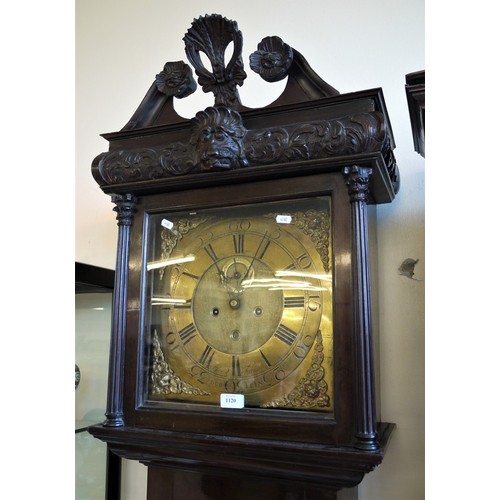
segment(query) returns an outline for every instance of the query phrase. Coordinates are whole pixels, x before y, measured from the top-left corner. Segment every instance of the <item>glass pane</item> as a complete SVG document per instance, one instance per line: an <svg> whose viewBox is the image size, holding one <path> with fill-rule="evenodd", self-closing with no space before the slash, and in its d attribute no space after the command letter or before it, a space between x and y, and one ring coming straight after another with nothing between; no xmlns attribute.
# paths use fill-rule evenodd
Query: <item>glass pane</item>
<svg viewBox="0 0 500 500"><path fill-rule="evenodd" d="M75 295L75 362L80 374L80 379L75 391L75 406L76 430L83 429L90 425L102 422L105 418L111 321L112 293L82 293ZM75 500L104 500L105 496L106 468L106 445L85 431L75 433Z"/></svg>
<svg viewBox="0 0 500 500"><path fill-rule="evenodd" d="M146 331L150 336L148 359L149 374L148 399L220 404L220 394L244 394L245 406L317 410L331 410L333 405L332 257L331 204L328 196L219 209L150 214L146 225L148 233L146 305Z"/></svg>

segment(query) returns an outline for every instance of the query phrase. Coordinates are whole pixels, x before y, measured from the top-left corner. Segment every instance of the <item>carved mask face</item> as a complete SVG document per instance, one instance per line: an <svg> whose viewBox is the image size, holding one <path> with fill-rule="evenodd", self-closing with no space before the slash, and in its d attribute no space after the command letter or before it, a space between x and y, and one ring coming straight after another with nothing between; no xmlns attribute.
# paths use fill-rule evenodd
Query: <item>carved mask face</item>
<svg viewBox="0 0 500 500"><path fill-rule="evenodd" d="M197 164L203 170L225 170L244 166L248 163L245 156L243 140L246 133L241 117L237 112L224 107L208 108L204 111L199 112L193 120L194 126L192 141L197 151Z"/></svg>

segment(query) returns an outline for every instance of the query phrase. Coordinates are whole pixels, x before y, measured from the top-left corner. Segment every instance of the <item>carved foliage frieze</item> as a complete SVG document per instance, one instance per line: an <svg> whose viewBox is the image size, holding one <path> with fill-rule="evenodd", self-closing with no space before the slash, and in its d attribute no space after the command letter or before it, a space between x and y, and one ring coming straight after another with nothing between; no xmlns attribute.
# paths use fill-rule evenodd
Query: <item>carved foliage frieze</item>
<svg viewBox="0 0 500 500"><path fill-rule="evenodd" d="M191 121L191 139L181 142L170 143L166 146L113 151L101 154L95 160L102 178L109 184L159 179L196 172L216 170L227 170L249 166L259 166L334 157L344 155L381 151L385 154L390 151L383 113L367 112L332 120L325 120L273 128L247 130L239 113L231 108L221 107L211 107L198 113Z"/></svg>

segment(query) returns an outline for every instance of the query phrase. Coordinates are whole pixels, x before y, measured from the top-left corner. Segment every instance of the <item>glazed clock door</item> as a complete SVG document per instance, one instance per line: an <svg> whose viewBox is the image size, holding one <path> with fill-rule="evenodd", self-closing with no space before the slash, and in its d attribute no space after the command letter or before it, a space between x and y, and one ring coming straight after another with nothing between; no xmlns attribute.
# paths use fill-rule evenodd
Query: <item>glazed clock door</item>
<svg viewBox="0 0 500 500"><path fill-rule="evenodd" d="M146 310L152 348L149 353L147 388L147 398L152 401L186 402L207 405L225 404L221 397L241 395L233 399L247 407L331 411L333 406L332 384L323 381L333 377L331 210L329 197L308 198L192 211L151 213L147 217Z"/></svg>

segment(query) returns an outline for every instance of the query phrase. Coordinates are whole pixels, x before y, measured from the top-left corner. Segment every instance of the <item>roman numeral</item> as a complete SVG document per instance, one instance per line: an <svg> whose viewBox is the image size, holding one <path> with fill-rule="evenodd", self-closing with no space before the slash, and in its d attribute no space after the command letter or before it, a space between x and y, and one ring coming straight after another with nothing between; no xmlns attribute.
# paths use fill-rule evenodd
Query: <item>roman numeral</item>
<svg viewBox="0 0 500 500"><path fill-rule="evenodd" d="M305 297L303 296L294 296L292 297L285 297L284 300L284 307L287 308L303 308L305 305Z"/></svg>
<svg viewBox="0 0 500 500"><path fill-rule="evenodd" d="M244 252L244 234L232 234L233 238L234 252L237 254L243 254Z"/></svg>
<svg viewBox="0 0 500 500"><path fill-rule="evenodd" d="M292 330L282 324L280 324L277 329L274 335L277 338L289 346L291 346L297 337L298 334Z"/></svg>
<svg viewBox="0 0 500 500"><path fill-rule="evenodd" d="M238 356L232 356L232 376L235 377L240 377L241 375L240 363L239 358Z"/></svg>
<svg viewBox="0 0 500 500"><path fill-rule="evenodd" d="M195 327L193 323L191 323L185 327L181 330L179 332L179 336L184 345L188 344L196 336L197 332Z"/></svg>
<svg viewBox="0 0 500 500"><path fill-rule="evenodd" d="M302 269L307 269L311 267L312 263L311 257L306 253L303 253L303 254L297 257L296 259Z"/></svg>
<svg viewBox="0 0 500 500"><path fill-rule="evenodd" d="M200 357L199 362L203 365L208 369L209 368L215 352L212 347L207 345L202 354Z"/></svg>
<svg viewBox="0 0 500 500"><path fill-rule="evenodd" d="M263 351L259 349L259 351L264 361L268 367L271 367L271 363L270 362L263 352Z"/></svg>

